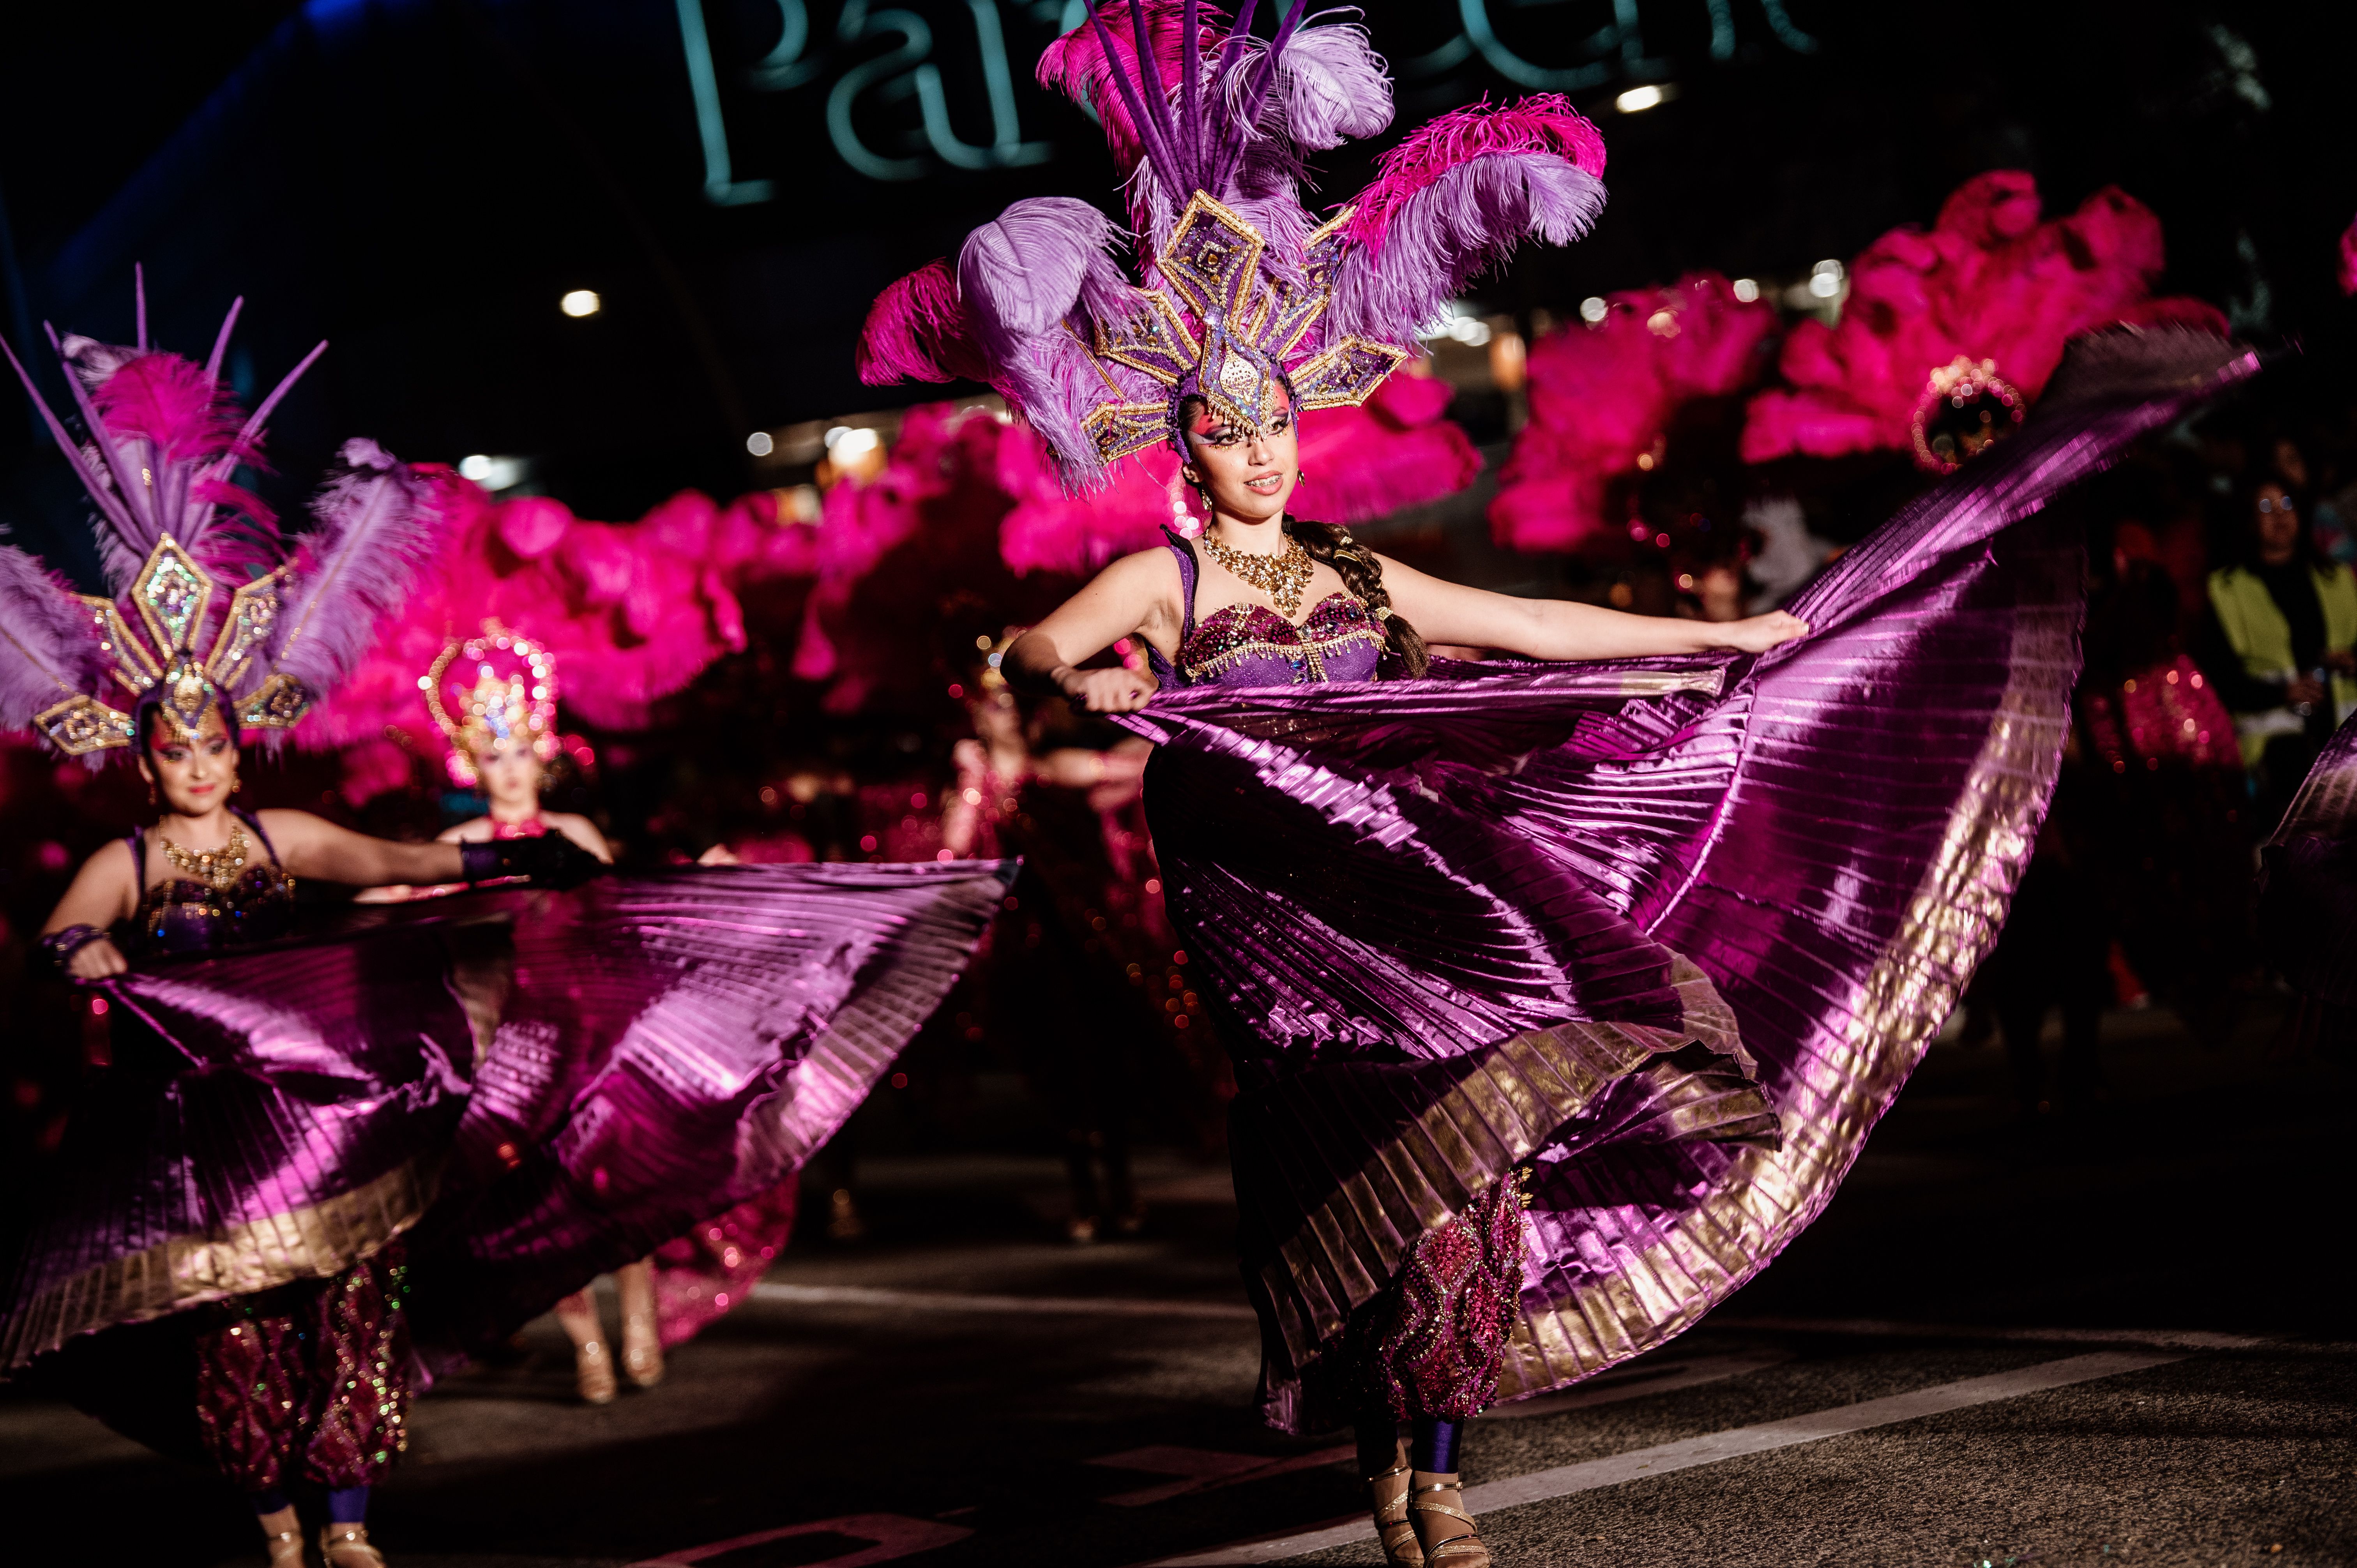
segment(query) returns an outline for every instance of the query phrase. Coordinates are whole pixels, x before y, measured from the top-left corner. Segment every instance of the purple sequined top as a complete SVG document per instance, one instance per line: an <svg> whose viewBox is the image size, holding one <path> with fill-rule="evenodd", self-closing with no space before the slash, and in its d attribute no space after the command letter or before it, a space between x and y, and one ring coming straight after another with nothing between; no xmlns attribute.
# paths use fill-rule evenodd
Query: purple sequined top
<svg viewBox="0 0 2357 1568"><path fill-rule="evenodd" d="M1175 667L1152 650L1148 654L1155 672L1165 685L1212 684L1241 688L1373 681L1384 643L1384 635L1361 601L1345 591L1331 593L1313 607L1307 619L1297 626L1265 606L1239 604L1227 607L1198 623L1193 609L1199 567L1190 544L1171 533L1168 542L1179 566L1185 607L1184 628Z"/></svg>
<svg viewBox="0 0 2357 1568"><path fill-rule="evenodd" d="M191 878L171 877L146 888L118 944L128 956L206 950L220 946L268 940L285 934L292 921L294 881L275 862L274 851L255 817L242 811L236 813L252 833L260 854L225 890ZM144 832L135 829L126 839L139 876L145 874Z"/></svg>

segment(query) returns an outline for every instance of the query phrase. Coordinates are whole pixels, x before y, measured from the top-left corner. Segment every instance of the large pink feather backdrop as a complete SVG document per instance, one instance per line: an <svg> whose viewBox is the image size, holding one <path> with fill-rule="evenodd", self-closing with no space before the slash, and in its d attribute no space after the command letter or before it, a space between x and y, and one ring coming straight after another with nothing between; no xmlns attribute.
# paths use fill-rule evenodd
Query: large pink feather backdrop
<svg viewBox="0 0 2357 1568"><path fill-rule="evenodd" d="M1681 407L1694 399L1740 394L1762 380L1778 326L1776 313L1764 303L1738 301L1725 277L1699 272L1667 288L1627 291L1606 296L1607 313L1593 326L1573 326L1549 333L1533 346L1528 363L1530 417L1505 467L1490 515L1497 542L1521 550L1606 553L1626 549L1624 520L1607 501L1616 484L1664 459L1667 427Z"/></svg>
<svg viewBox="0 0 2357 1568"><path fill-rule="evenodd" d="M2183 323L2223 333L2224 318L2206 302L2155 295L2165 261L2159 222L2151 211L2115 188L2096 192L2069 216L2042 221L2035 180L2021 171L1996 171L1972 177L1950 195L1930 230L1909 226L1889 231L1848 264L1849 294L1836 327L1809 318L1781 338L1771 306L1739 301L1717 274L1693 274L1668 287L1608 295L1602 319L1550 332L1533 346L1527 369L1531 415L1506 466L1490 514L1498 542L1518 549L1613 556L1628 549L1629 506L1621 494L1646 469L1680 460L1667 438L1681 408L1695 401L1752 393L1741 417L1739 452L1746 464L1912 447L1914 417L1932 375L1959 358L1994 363L1995 372L2034 403L2072 338L2109 326ZM1786 384L1752 392L1775 375Z"/></svg>
<svg viewBox="0 0 2357 1568"><path fill-rule="evenodd" d="M442 481L454 541L400 614L381 625L376 643L333 697L305 721L296 738L310 746L348 746L349 793L363 799L372 787L406 779L406 753L387 734L397 731L412 744L438 747L417 682L447 644L493 617L542 640L557 657L568 717L614 730L645 727L654 701L684 688L717 657L747 646L737 589L762 577L811 575L816 564L817 539L811 528L777 523L775 498L758 491L723 508L697 491L683 491L633 523L615 524L579 520L560 501L539 496L497 501L470 482L445 473Z"/></svg>
<svg viewBox="0 0 2357 1568"><path fill-rule="evenodd" d="M1822 456L1911 446L1910 422L1931 373L1959 357L1994 360L1997 373L2035 402L2072 337L2107 326L2179 323L2224 334L2223 315L2196 298L2154 296L2165 265L2161 227L2153 212L2115 187L2098 190L2068 217L2040 222L2040 198L2030 174L2001 169L1975 177L1951 194L1929 231L1908 226L1887 232L1849 264L1850 293L1838 327L1805 321L1788 338L1779 369L1793 390L1763 392L1751 404L1741 453L1753 463L1791 454Z"/></svg>

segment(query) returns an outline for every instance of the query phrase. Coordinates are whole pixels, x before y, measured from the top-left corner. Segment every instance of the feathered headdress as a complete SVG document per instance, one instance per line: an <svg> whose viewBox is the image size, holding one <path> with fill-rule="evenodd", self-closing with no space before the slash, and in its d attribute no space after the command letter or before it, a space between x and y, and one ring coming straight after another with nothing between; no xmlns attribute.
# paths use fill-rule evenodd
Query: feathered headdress
<svg viewBox="0 0 2357 1568"><path fill-rule="evenodd" d="M479 762L517 750L529 749L544 763L554 759L561 742L556 725L558 685L554 657L544 646L493 619L485 619L477 636L449 642L418 682L432 719L449 745L446 768L456 783L470 787L478 781Z"/></svg>
<svg viewBox="0 0 2357 1568"><path fill-rule="evenodd" d="M1050 446L1068 487L1094 486L1119 458L1178 438L1178 407L1200 397L1222 419L1253 430L1276 413L1282 386L1299 410L1361 404L1412 352L1415 336L1471 278L1530 234L1564 244L1584 234L1603 205L1601 136L1558 95L1461 110L1431 123L1383 157L1375 182L1322 222L1303 208L1300 188L1308 156L1383 130L1392 119L1391 83L1361 27L1305 25L1307 0L1291 0L1269 41L1250 35L1256 0L1222 34L1218 11L1192 0L1114 0L1043 54L1039 78L1097 113L1123 167L1146 285L1132 285L1112 255L1120 231L1092 206L1070 197L1025 199L969 236L954 267L941 260L895 284L875 302L862 340L859 369L865 381L985 379L999 390Z"/></svg>
<svg viewBox="0 0 2357 1568"><path fill-rule="evenodd" d="M87 757L137 745L139 712L151 705L188 734L218 705L240 726L281 735L360 657L380 614L397 604L436 540L439 519L430 482L363 439L344 446L339 467L313 506L318 526L290 551L267 507L231 481L239 465L258 462L264 423L282 397L327 347L322 342L245 418L219 376L242 300L232 305L204 366L152 347L147 338L143 281L137 298L137 346L124 348L49 332L88 437L75 443L5 340L0 345L94 504L102 558L113 596L78 595L22 550L0 545L0 728L32 729L64 755Z"/></svg>

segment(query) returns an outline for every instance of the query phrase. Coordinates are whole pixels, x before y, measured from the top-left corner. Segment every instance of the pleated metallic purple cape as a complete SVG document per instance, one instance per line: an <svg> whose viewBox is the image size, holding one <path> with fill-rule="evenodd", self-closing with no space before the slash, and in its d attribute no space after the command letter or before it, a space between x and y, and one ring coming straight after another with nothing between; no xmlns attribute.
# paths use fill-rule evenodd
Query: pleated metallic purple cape
<svg viewBox="0 0 2357 1568"><path fill-rule="evenodd" d="M1158 744L1146 795L1175 919L1239 1067L1233 1144L1247 1283L1263 1316L1263 1415L1287 1431L1322 1430L1359 1414L1345 1329L1396 1273L1411 1245L1519 1165L1529 1166L1528 1255L1499 1397L1519 1399L1575 1381L1668 1340L1762 1267L1822 1208L1999 930L2054 783L2076 674L2084 567L2075 532L2041 509L2143 433L2256 368L2252 355L2179 337L2114 339L2058 380L2038 423L1883 525L1790 607L1813 631L1765 655L1548 666L1445 665L1421 682L1169 692L1125 723Z"/></svg>
<svg viewBox="0 0 2357 1568"><path fill-rule="evenodd" d="M2357 1053L2357 715L2344 722L2319 757L2265 850L2260 921L2269 960L2302 998L2296 1033L2303 1042L2337 1054Z"/></svg>
<svg viewBox="0 0 2357 1568"><path fill-rule="evenodd" d="M589 1279L777 1185L839 1126L956 978L1004 892L1010 866L962 865L732 867L605 877L567 892L522 888L354 913L360 930L143 966L101 987L145 1027L124 1036L139 1054L93 1074L0 1301L0 1368L15 1368L79 1334L341 1269L407 1231L417 1342L440 1364L501 1336ZM490 1039L469 1091L470 1016Z"/></svg>

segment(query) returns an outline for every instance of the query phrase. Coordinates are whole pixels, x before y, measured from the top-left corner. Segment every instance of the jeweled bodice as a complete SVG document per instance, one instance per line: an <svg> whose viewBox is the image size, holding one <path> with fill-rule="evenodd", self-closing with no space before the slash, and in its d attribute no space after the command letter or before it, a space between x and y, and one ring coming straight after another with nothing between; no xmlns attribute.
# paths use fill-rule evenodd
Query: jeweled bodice
<svg viewBox="0 0 2357 1568"><path fill-rule="evenodd" d="M1207 682L1237 687L1261 687L1329 682L1363 682L1374 679L1384 639L1383 632L1360 599L1339 590L1318 603L1304 622L1295 625L1266 606L1234 604L1203 619L1181 644L1176 662L1190 683Z"/></svg>
<svg viewBox="0 0 2357 1568"><path fill-rule="evenodd" d="M187 876L171 876L147 886L132 916L120 930L119 945L128 957L194 951L270 940L291 929L296 880L275 863L274 852L256 819L241 811L238 818L253 838L260 853L252 856L244 870L224 887ZM146 874L145 833L135 831L126 841L140 875Z"/></svg>
<svg viewBox="0 0 2357 1568"><path fill-rule="evenodd" d="M284 934L289 927L294 905L294 879L274 865L253 865L225 889L189 878L170 878L148 886L129 923L127 952L136 955L192 951L268 940Z"/></svg>

